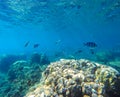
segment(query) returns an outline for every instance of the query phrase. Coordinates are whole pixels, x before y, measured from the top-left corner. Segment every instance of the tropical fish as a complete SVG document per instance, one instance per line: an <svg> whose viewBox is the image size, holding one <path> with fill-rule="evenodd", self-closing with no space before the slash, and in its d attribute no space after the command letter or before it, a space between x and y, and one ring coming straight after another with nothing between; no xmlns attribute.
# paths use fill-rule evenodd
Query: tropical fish
<svg viewBox="0 0 120 97"><path fill-rule="evenodd" d="M29 45L30 41L27 41L24 46L25 47L27 47Z"/></svg>
<svg viewBox="0 0 120 97"><path fill-rule="evenodd" d="M39 46L39 44L35 44L34 43L33 48L38 48Z"/></svg>
<svg viewBox="0 0 120 97"><path fill-rule="evenodd" d="M88 47L93 48L97 47L97 44L94 42L87 42L83 44Z"/></svg>

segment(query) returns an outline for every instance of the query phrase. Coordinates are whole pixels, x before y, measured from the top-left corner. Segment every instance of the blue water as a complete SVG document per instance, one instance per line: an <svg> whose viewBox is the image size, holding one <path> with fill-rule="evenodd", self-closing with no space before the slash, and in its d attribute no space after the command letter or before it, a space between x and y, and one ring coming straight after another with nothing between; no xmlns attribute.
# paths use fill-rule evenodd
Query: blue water
<svg viewBox="0 0 120 97"><path fill-rule="evenodd" d="M92 0L93 1L87 0L80 0L82 1L76 0L77 1L71 0L18 0L0 0L0 54L4 54L23 53L30 53L36 51L47 51L47 53L56 51L57 50L65 49L67 51L72 50L83 47L83 43L85 42L92 41L96 42L98 45L98 50L105 49L111 49L110 48L120 44L120 38L119 40L120 30L120 4L119 0L114 1L112 0L104 0L100 1ZM35 43L39 43L40 47L36 49L33 49L33 44L35 44ZM29 46L25 48L24 45L27 41L31 41L30 42ZM55 45L56 41L58 41L58 40L62 41L57 45Z"/></svg>
<svg viewBox="0 0 120 97"><path fill-rule="evenodd" d="M120 45L120 38L119 40L120 32L120 4L119 0L114 1L112 0L104 0L100 1L92 0L93 1L87 0L53 0L13 0L15 1L9 0L0 0L0 53L1 55L6 54L31 54L34 52L45 53L50 56L54 55L56 53L64 53L63 57L69 55L73 55L74 57L73 53L78 50L82 50L84 54L79 57L84 58L86 58L86 56L91 57L89 53L89 48L85 47L83 44L90 41L95 42L98 46L99 47L95 48L95 52L104 51L110 51L115 47L119 45ZM39 48L33 48L34 43L35 44L39 44ZM28 41L30 42L27 47L23 47Z"/></svg>

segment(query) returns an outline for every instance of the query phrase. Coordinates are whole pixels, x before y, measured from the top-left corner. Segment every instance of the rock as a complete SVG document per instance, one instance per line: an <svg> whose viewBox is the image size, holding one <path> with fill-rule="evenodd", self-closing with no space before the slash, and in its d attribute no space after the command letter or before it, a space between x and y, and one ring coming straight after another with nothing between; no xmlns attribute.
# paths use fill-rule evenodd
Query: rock
<svg viewBox="0 0 120 97"><path fill-rule="evenodd" d="M33 53L30 59L31 64L35 63L38 64L42 65L47 64L51 63L50 62L48 58L45 54Z"/></svg>

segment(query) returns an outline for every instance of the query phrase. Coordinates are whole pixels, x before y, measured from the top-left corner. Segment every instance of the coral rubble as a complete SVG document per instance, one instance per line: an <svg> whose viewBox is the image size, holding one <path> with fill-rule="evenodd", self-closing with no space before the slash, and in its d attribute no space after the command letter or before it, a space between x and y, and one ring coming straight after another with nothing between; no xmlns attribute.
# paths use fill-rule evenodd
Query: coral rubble
<svg viewBox="0 0 120 97"><path fill-rule="evenodd" d="M39 84L34 86L30 88L24 97L120 97L120 75L118 71L111 67L100 64L86 60L83 59L79 60L73 60L75 59L69 60L61 59L60 61L54 62L49 65L43 73L41 80Z"/></svg>

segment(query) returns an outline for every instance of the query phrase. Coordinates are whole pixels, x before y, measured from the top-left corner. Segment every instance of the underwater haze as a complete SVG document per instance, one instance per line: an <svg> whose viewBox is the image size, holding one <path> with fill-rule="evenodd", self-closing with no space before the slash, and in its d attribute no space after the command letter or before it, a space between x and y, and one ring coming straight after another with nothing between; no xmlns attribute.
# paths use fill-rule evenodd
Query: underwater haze
<svg viewBox="0 0 120 97"><path fill-rule="evenodd" d="M25 53L29 52L30 53L34 51L48 51L53 52L57 50L64 49L66 49L69 53L69 50L73 49L77 49L83 47L83 43L90 41L95 42L99 45L97 49L110 49L116 45L120 45L120 41L119 37L120 33L120 26L119 28L120 22L120 4L119 0L99 0L101 1L94 0L13 0L0 0L0 53L2 54L11 53L9 54L18 53ZM39 48L35 49L32 46L37 43L40 44ZM24 46L27 41L30 41L29 45L25 48ZM57 46L56 43L57 41L60 41Z"/></svg>
<svg viewBox="0 0 120 97"><path fill-rule="evenodd" d="M39 80L35 80L32 82L27 80L37 77L35 78L39 79L38 74L39 70L36 70L37 65L34 66L33 64L39 64L43 68L40 72L44 71L47 66L50 62L57 61L61 59L86 59L107 65L107 66L111 66L120 71L120 0L0 0L0 73L1 71L0 77L6 76L5 80L9 81L14 83L14 79L19 80L24 77L19 75L18 79L15 76L21 74L15 71L22 71L25 64L25 69L23 74L25 74L26 70L29 70L28 74L31 75L25 79L28 82L29 86L33 86ZM11 96L11 92L9 87L3 87L1 83L5 81L0 81L0 86L4 88L0 92L3 92L0 97L24 97L26 91L21 91L23 92L22 96L17 94ZM35 77L33 77L31 72L35 72ZM12 85L7 81L8 86ZM19 85L17 83L12 86ZM17 61L20 61L20 63L17 64ZM25 89L28 90L28 87ZM26 83L25 86L26 88Z"/></svg>

